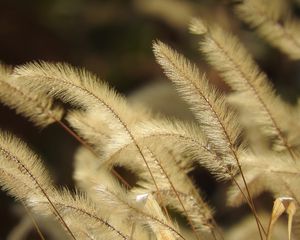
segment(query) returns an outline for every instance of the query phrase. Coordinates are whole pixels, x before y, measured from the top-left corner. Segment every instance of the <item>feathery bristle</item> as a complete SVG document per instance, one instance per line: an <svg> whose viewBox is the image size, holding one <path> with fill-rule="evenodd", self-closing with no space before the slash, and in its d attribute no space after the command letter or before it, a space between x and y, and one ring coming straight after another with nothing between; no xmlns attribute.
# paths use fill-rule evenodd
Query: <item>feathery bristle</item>
<svg viewBox="0 0 300 240"><path fill-rule="evenodd" d="M244 0L241 4L237 5L236 10L240 18L250 25L255 28L258 34L272 45L280 50L292 59L296 60L300 58L300 23L297 19L292 19L289 17L282 17L277 11L283 9L282 4L280 0L275 1L265 0ZM271 11L275 8L275 12Z"/></svg>
<svg viewBox="0 0 300 240"><path fill-rule="evenodd" d="M190 105L191 109L194 113L202 128L207 137L211 149L223 155L222 161L219 162L221 168L228 169L224 171L230 171L227 166L235 166L236 163L232 155L232 151L240 134L240 131L235 114L226 105L225 98L212 87L208 83L204 76L200 76L198 69L182 56L161 42L159 42L154 44L154 52L158 61L164 69L167 75L174 83L182 95Z"/></svg>
<svg viewBox="0 0 300 240"><path fill-rule="evenodd" d="M248 113L247 118L257 123L261 130L268 138L273 140L274 149L280 151L285 150L289 152L293 158L292 147L286 138L284 133L288 124L286 124L287 120L284 116L288 116L288 106L277 97L265 74L261 72L248 53L240 43L237 38L224 31L219 27L211 27L209 31L200 42L200 49L204 54L207 60L222 76L225 81L236 91L235 98L231 98L231 103L238 107L251 109ZM243 114L247 114L244 110Z"/></svg>
<svg viewBox="0 0 300 240"><path fill-rule="evenodd" d="M12 69L0 65L0 101L4 104L16 110L17 113L25 116L37 126L42 128L54 122L61 120L63 113L63 108L53 102L54 100L44 94L38 94L33 91L31 91L25 87L19 85L12 76Z"/></svg>
<svg viewBox="0 0 300 240"><path fill-rule="evenodd" d="M129 239L127 236L112 226L107 220L104 211L99 217L99 211L89 203L87 199L77 194L75 198L67 191L58 192L54 187L50 178L40 161L24 144L8 135L2 133L0 136L0 159L1 163L0 172L0 183L4 189L9 191L12 195L18 199L22 199L27 205L39 214L50 215L54 215L75 240L77 235L83 231L90 235L95 230L99 237L99 225L108 233L114 235L106 239L114 239L115 235L122 239ZM78 218L85 220L79 225ZM73 226L80 226L80 228L73 228Z"/></svg>

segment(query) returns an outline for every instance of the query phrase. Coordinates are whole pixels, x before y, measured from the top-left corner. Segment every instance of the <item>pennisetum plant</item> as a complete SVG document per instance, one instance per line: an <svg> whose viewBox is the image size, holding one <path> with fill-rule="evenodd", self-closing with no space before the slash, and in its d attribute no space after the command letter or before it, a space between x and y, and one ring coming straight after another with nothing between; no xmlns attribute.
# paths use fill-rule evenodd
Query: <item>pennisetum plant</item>
<svg viewBox="0 0 300 240"><path fill-rule="evenodd" d="M288 214L287 237L297 239L300 235L297 229L300 218L296 210L299 205L300 193L298 185L300 173L299 156L299 106L290 106L277 95L266 75L259 68L238 38L220 27L196 18L191 22L190 31L199 36L200 54L233 90L227 96L215 88L193 63L164 43L155 40L153 47L155 57L184 100L188 103L196 119L196 123L187 123L154 115L144 107L130 105L126 99L89 72L61 63L36 62L14 67L0 66L0 101L31 120L36 126L43 128L53 123L57 123L82 144L75 157L74 177L79 190L73 193L66 189L57 189L39 157L20 140L5 131L0 133L0 183L3 189L18 200L36 216L43 215L56 219L66 232L62 239L182 239L255 239L247 223L240 223L230 229L221 229L214 219L214 211L204 199L189 174L196 165L204 166L219 180L233 183L228 195L228 203L232 206L238 206L244 202L249 206L256 224L257 239L271 239L275 222L284 211ZM300 59L300 32L299 23L290 17L282 18L281 1L276 1L269 9L267 0L246 0L234 6L239 17L257 30L258 34L293 60ZM276 199L272 212L267 215L257 211L254 198L264 191L270 191ZM118 166L133 172L137 181L131 181L116 170ZM244 236L239 235L239 231L244 231ZM60 101L69 104L61 106ZM263 219L271 219L266 223Z"/></svg>

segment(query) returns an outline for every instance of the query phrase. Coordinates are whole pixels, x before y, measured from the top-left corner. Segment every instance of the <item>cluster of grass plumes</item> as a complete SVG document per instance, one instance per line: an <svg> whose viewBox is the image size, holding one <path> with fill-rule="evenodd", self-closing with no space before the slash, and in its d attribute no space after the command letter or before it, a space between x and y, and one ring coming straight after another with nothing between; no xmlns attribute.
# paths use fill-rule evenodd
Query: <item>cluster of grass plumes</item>
<svg viewBox="0 0 300 240"><path fill-rule="evenodd" d="M188 103L197 121L193 124L162 118L139 106L129 104L126 99L92 74L65 64L55 64L43 62L30 63L12 68L0 66L0 100L42 128L56 122L81 143L75 157L74 178L79 189L74 193L56 188L40 159L19 140L7 133L0 133L0 183L2 188L37 215L45 215L56 219L66 231L62 239L190 239L253 239L253 231L259 239L270 239L282 236L273 234L274 224L281 214L285 212L289 215L285 236L299 238L297 229L300 219L297 209L300 199L300 192L297 186L300 171L299 160L299 106L290 106L277 95L266 75L262 72L236 37L217 26L196 19L191 22L191 31L199 36L201 54L233 90L226 96L213 86L194 64L164 43L157 41L152 45L155 57L184 100ZM256 28L260 35L292 59L300 59L298 40L299 30L297 21L286 17L286 13L281 13L280 0L270 9L265 6L268 1L247 0L238 4L236 10L241 18ZM232 188L228 195L228 202L232 207L247 203L257 224L253 230L246 220L231 228L222 230L214 219L213 209L204 200L189 174L198 165L205 166L218 180L232 182ZM272 213L261 213L256 210L254 198L265 191L271 192L276 200ZM117 166L135 174L135 182L117 171ZM68 104L62 105L60 101Z"/></svg>

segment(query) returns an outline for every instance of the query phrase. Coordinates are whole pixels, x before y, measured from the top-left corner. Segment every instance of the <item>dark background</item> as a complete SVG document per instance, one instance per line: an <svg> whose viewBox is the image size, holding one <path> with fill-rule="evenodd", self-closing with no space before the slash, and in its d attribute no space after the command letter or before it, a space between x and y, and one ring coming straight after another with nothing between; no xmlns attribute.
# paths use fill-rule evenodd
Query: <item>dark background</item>
<svg viewBox="0 0 300 240"><path fill-rule="evenodd" d="M217 74L204 63L197 51L197 38L189 34L188 25L190 18L194 16L200 16L210 19L223 25L239 36L262 68L271 78L278 92L287 100L294 104L298 96L300 87L299 74L299 63L291 61L253 34L249 28L239 21L233 13L231 4L227 1L200 0L196 1L148 0L110 0L94 1L74 0L70 1L48 0L0 0L0 61L13 66L31 61L42 60L57 62L67 62L75 66L83 67L97 74L120 92L126 95L131 95L154 84L165 84L167 81L152 54L152 44L153 40L159 39L176 48L198 64L202 70L206 72L212 82L225 91L229 90L220 80ZM73 189L72 174L72 161L74 152L78 144L58 126L54 124L43 130L38 129L25 119L16 115L12 110L0 105L0 128L12 132L23 139L37 152L42 156L54 177L58 185L66 185ZM230 224L230 213L235 216L235 221L247 211L243 208L233 211L224 208L226 184L217 182L204 169L199 169L193 173L195 178L203 190L208 200L217 210L217 219L221 225ZM20 220L20 214L16 214L15 203L4 192L0 192L0 239L5 239L7 235ZM186 109L177 109L172 106L158 106L158 108L185 119ZM295 3L292 9L297 16L299 9ZM268 206L271 200L267 195L263 197ZM32 232L28 239L35 239L36 235Z"/></svg>

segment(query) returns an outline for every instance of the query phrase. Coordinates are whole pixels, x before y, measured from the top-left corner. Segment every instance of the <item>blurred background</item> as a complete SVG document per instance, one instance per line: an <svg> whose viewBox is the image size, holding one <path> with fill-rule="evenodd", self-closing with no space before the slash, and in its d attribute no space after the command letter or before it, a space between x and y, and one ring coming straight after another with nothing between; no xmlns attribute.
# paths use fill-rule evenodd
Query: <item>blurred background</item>
<svg viewBox="0 0 300 240"><path fill-rule="evenodd" d="M181 119L191 121L192 117L186 106L178 97L155 60L152 51L152 42L157 39L164 41L184 54L198 64L200 68L216 86L225 91L229 90L214 71L207 66L197 50L198 46L197 37L192 36L188 30L188 25L191 18L199 16L219 24L238 35L247 47L261 67L269 76L279 93L288 101L295 103L299 95L300 83L299 62L292 62L276 50L272 48L259 38L233 14L233 1L217 0L80 0L0 0L0 59L2 63L15 66L31 61L42 60L56 62L66 62L78 67L82 67L97 74L120 92L134 101L138 101L147 105L155 111ZM72 163L73 155L78 145L71 137L55 124L43 130L39 130L26 120L4 106L0 106L0 128L12 132L23 139L37 152L43 157L58 185L66 185L73 189L72 172ZM225 195L227 184L216 182L205 169L198 169L192 173L193 177L198 183L207 199L216 210L216 218L220 225L225 227L242 218L248 211L244 206L233 211L225 207ZM0 239L7 239L8 235L19 222L24 212L4 192L0 192ZM299 5L295 0L292 4L292 11L298 16L300 11ZM266 194L262 203L270 207L272 199ZM28 235L26 239L38 239L33 230Z"/></svg>

